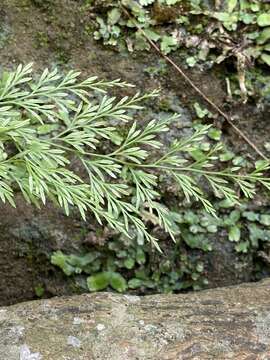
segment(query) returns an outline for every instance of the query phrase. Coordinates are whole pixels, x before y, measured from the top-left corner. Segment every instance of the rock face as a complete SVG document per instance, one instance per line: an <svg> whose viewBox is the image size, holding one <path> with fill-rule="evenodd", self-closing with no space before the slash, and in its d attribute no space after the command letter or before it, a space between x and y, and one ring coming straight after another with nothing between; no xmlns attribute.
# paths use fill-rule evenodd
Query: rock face
<svg viewBox="0 0 270 360"><path fill-rule="evenodd" d="M232 360L270 359L270 279L263 282L180 295L159 295L142 297L104 293L89 294L23 303L0 309L0 360L6 360L97 360L135 360L160 359L165 360L204 359Z"/></svg>
<svg viewBox="0 0 270 360"><path fill-rule="evenodd" d="M84 233L80 230L82 222L74 217L67 217L60 211L51 206L39 210L25 204L25 203L19 195L16 199L17 206L16 210L7 205L0 204L0 305L9 305L17 301L25 301L35 298L35 287L39 284L44 284L46 288L46 296L49 297L56 294L66 295L71 293L68 282L59 271L55 271L54 267L50 265L49 256L50 252L57 248L75 252L82 243L83 235L88 233L88 226L84 223Z"/></svg>
<svg viewBox="0 0 270 360"><path fill-rule="evenodd" d="M45 1L39 0L1 0L0 5L0 52L1 68L10 68L22 63L35 62L35 67L38 71L46 66L50 68L58 66L62 72L72 68L81 70L84 75L97 75L101 78L111 79L119 77L128 82L136 84L137 89L142 91L162 88L159 107L149 110L148 116L152 118L167 111L176 111L182 113L181 121L172 130L174 136L181 136L190 130L194 114L191 110L195 101L201 101L181 79L177 77L173 69L166 67L163 76L161 71L164 67L155 53L121 53L105 47L93 40L92 32L87 30L91 26L96 15L80 6L84 1L72 0ZM45 296L64 295L74 292L60 272L54 269L50 264L49 258L53 250L82 253L85 249L85 243L90 232L96 231L94 224L81 222L76 218L67 218L50 206L39 212L17 199L17 211L1 203L0 208L0 304L6 305L35 298L35 288L42 284L45 290ZM202 253L202 261L207 263L207 276L210 287L229 285L252 279L252 271L254 267L251 256L236 253L233 249L233 244L219 239L213 242L213 251L210 255ZM257 111L255 106L249 108L237 105L243 119L249 119L245 130L250 129L250 137L257 145L268 140L269 114ZM221 77L211 70L200 71L194 70L188 72L195 83L203 89L211 99L220 105L224 103L226 95ZM240 142L228 128L228 139L237 148ZM151 72L154 66L160 71L156 77ZM180 200L175 198L170 200L174 204ZM174 59L179 62L178 54ZM163 140L168 143L170 137ZM98 2L102 5L103 1Z"/></svg>

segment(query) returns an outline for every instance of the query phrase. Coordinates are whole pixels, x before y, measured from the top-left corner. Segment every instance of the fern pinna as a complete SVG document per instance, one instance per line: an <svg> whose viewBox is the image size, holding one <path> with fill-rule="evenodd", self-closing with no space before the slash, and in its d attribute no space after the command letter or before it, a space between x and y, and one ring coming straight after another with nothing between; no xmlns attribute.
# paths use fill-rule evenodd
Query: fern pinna
<svg viewBox="0 0 270 360"><path fill-rule="evenodd" d="M174 239L174 223L169 211L161 202L158 187L158 175L165 172L175 183L188 200L192 198L202 203L207 211L214 215L215 211L200 185L200 179L206 180L216 196L238 203L238 189L248 198L254 197L256 182L270 190L270 179L262 175L269 167L268 161L259 161L254 170L249 173L240 172L238 166L215 171L214 165L221 145L217 144L197 160L187 156L205 136L209 130L209 125L200 126L190 137L173 141L169 147L164 145L159 138L160 134L169 130L169 124L180 116L176 114L164 120L152 120L143 127L139 126L131 114L142 108L141 104L144 100L158 96L158 90L142 95L138 93L131 97L124 97L118 100L105 94L108 89L114 87L130 87L131 85L120 80L108 81L99 80L95 77L79 80L79 72L71 71L65 76L47 69L38 77L32 77L32 64L24 66L20 65L15 72L4 72L1 77L0 100L0 144L1 148L0 161L0 194L1 200L15 206L14 192L20 190L27 202L39 205L49 199L64 209L68 215L70 207L77 207L85 220L86 211L91 211L99 222L104 221L115 229L129 235L131 225L138 235L152 242L158 247L158 242L149 232L142 218L146 211L155 216L160 226ZM124 121L130 127L124 138L116 146L115 137L116 126ZM71 166L71 160L75 157L88 173L88 181L82 179ZM110 142L109 151L101 151L103 141ZM99 92L102 98L99 102L93 100L93 92ZM159 149L153 152L150 148Z"/></svg>

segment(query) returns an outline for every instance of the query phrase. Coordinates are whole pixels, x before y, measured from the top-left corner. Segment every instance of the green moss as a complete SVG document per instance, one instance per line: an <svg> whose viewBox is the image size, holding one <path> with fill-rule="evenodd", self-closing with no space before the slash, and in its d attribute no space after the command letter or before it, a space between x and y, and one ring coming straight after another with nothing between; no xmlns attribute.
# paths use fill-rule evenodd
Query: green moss
<svg viewBox="0 0 270 360"><path fill-rule="evenodd" d="M55 1L53 0L31 0L32 4L44 10L48 10L50 8L55 5Z"/></svg>
<svg viewBox="0 0 270 360"><path fill-rule="evenodd" d="M6 45L8 42L10 38L11 34L9 27L3 24L0 24L0 49L3 49Z"/></svg>
<svg viewBox="0 0 270 360"><path fill-rule="evenodd" d="M35 37L36 47L39 48L48 47L49 43L49 39L47 33L42 31L35 33Z"/></svg>

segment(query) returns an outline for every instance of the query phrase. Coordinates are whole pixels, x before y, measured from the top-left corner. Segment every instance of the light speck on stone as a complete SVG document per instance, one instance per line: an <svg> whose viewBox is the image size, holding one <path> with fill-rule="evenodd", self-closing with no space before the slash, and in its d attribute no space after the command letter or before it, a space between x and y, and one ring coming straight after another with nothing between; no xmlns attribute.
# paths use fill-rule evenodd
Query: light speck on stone
<svg viewBox="0 0 270 360"><path fill-rule="evenodd" d="M157 327L157 326L149 324L145 326L145 330L148 332L156 332L158 328Z"/></svg>
<svg viewBox="0 0 270 360"><path fill-rule="evenodd" d="M96 327L97 330L100 331L104 330L105 329L105 325L103 324L98 324Z"/></svg>
<svg viewBox="0 0 270 360"><path fill-rule="evenodd" d="M79 325L85 322L84 321L84 320L78 317L74 317L73 321L73 325Z"/></svg>
<svg viewBox="0 0 270 360"><path fill-rule="evenodd" d="M257 316L255 324L256 324L256 330L258 338L261 343L269 345L270 343L270 313L267 313L262 315Z"/></svg>
<svg viewBox="0 0 270 360"><path fill-rule="evenodd" d="M0 309L0 321L2 321L6 319L7 317L7 310L5 309Z"/></svg>
<svg viewBox="0 0 270 360"><path fill-rule="evenodd" d="M229 360L229 353L232 352L232 347L230 341L226 340L220 340L219 342L215 341L215 349L220 353L226 353L226 355L228 358Z"/></svg>
<svg viewBox="0 0 270 360"><path fill-rule="evenodd" d="M140 297L139 296L131 295L124 295L123 297L129 301L129 302L133 303L137 303L141 301Z"/></svg>
<svg viewBox="0 0 270 360"><path fill-rule="evenodd" d="M1 345L0 350L0 359L17 360L21 358L19 358L20 354L20 346L16 345Z"/></svg>
<svg viewBox="0 0 270 360"><path fill-rule="evenodd" d="M72 346L75 347L79 348L81 345L81 341L77 338L73 336L69 336L67 340L67 344Z"/></svg>
<svg viewBox="0 0 270 360"><path fill-rule="evenodd" d="M25 328L22 326L15 326L10 329L10 334L15 337L18 338L22 337L24 333Z"/></svg>
<svg viewBox="0 0 270 360"><path fill-rule="evenodd" d="M44 300L41 305L41 309L46 312L47 311L51 310L51 306L48 301Z"/></svg>
<svg viewBox="0 0 270 360"><path fill-rule="evenodd" d="M21 346L20 351L20 360L40 360L42 359L42 355L40 353L36 352L37 353L32 353L29 348L26 344L25 344Z"/></svg>
<svg viewBox="0 0 270 360"><path fill-rule="evenodd" d="M139 324L143 326L145 324L144 321L145 320L141 320L140 319Z"/></svg>

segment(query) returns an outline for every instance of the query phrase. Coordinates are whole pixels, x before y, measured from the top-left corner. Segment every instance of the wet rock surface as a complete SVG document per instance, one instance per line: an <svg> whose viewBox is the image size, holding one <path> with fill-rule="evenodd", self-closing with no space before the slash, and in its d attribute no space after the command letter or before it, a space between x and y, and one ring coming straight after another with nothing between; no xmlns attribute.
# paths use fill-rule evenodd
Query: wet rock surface
<svg viewBox="0 0 270 360"><path fill-rule="evenodd" d="M133 360L160 359L164 360L189 359L227 359L239 360L246 359L270 359L270 303L269 299L270 279L257 283L179 295L158 295L142 297L104 293L89 294L28 302L0 309L0 360L31 360L97 360Z"/></svg>

